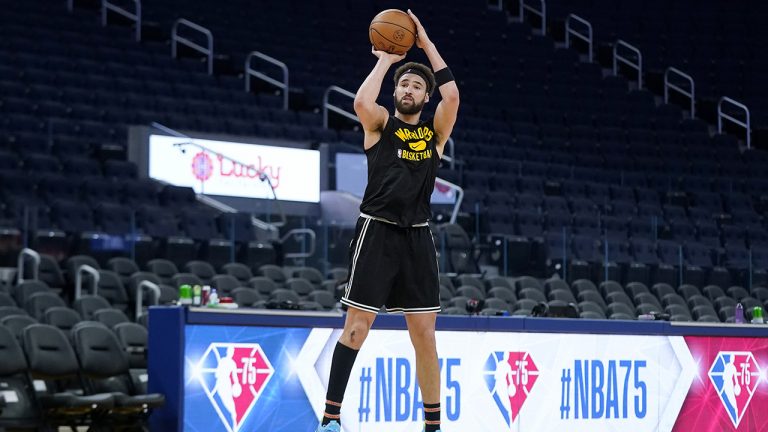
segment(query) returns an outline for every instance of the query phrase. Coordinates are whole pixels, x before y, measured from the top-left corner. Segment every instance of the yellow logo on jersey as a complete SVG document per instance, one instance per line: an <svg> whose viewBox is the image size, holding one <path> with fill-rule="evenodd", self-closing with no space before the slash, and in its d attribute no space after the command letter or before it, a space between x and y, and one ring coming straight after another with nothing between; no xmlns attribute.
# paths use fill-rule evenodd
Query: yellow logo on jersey
<svg viewBox="0 0 768 432"><path fill-rule="evenodd" d="M414 161L420 161L432 158L432 150L421 151L417 152L413 152L411 151L398 149L398 157L405 160Z"/></svg>
<svg viewBox="0 0 768 432"><path fill-rule="evenodd" d="M426 147L426 141L422 140L415 142L413 142L408 144L412 151L423 151Z"/></svg>
<svg viewBox="0 0 768 432"><path fill-rule="evenodd" d="M394 134L404 142L408 140L423 140L430 141L434 135L434 132L426 126L422 126L413 131L405 128L401 128L395 131Z"/></svg>

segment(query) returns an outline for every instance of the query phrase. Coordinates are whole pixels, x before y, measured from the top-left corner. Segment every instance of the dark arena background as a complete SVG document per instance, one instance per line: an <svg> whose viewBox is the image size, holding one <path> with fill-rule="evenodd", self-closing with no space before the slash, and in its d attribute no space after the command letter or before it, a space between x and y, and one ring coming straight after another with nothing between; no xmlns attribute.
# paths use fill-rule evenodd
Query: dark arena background
<svg viewBox="0 0 768 432"><path fill-rule="evenodd" d="M348 277L349 251L367 178L362 132L352 107L355 93L375 62L367 34L372 17L386 8L413 9L452 70L462 97L457 121L443 158L432 198L431 228L439 260L441 312L437 320L437 345L441 368L442 432L562 431L703 432L768 431L768 331L763 310L768 307L768 63L765 25L768 7L764 1L686 0L453 0L408 2L341 0L21 0L0 0L0 430L313 432L323 412L332 352L345 321L340 301ZM381 313L355 363L342 410L344 432L422 431L424 414L413 353L402 316ZM393 112L391 70L382 86L379 103ZM406 60L428 61L414 45ZM424 108L431 117L439 96Z"/></svg>

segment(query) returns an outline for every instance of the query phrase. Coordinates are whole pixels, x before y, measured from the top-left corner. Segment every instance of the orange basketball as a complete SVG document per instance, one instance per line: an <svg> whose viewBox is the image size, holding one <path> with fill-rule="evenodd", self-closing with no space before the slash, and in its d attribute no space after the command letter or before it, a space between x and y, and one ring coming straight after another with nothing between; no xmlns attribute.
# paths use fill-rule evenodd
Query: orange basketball
<svg viewBox="0 0 768 432"><path fill-rule="evenodd" d="M406 53L413 45L416 39L416 28L415 24L408 14L400 10L394 9L389 9L381 12L374 17L369 28L369 37L372 44L376 50L385 51L389 53L401 55Z"/></svg>

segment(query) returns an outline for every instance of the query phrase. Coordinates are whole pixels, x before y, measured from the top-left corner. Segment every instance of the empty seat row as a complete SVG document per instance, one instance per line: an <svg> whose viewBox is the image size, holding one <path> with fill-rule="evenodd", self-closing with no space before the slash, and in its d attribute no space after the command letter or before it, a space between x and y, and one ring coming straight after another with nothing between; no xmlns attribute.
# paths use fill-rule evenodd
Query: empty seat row
<svg viewBox="0 0 768 432"><path fill-rule="evenodd" d="M146 332L134 324L125 324L113 331L99 323L81 322L67 334L58 328L47 324L29 324L20 330L17 337L4 325L0 325L0 356L4 359L0 368L0 383L7 390L16 394L16 402L3 406L0 412L0 426L12 428L42 428L64 426L87 426L118 429L129 426L144 425L152 410L165 404L164 394L146 394Z"/></svg>

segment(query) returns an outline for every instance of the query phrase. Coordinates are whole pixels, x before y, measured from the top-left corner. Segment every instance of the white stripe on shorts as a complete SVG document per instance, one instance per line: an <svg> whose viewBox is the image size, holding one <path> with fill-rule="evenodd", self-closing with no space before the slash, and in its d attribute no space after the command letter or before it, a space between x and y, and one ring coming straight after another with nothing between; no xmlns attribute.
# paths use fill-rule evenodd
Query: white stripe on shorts
<svg viewBox="0 0 768 432"><path fill-rule="evenodd" d="M409 314L432 313L439 313L441 310L441 306L434 306L436 307L414 308L388 308L386 309L388 313L399 313Z"/></svg>
<svg viewBox="0 0 768 432"><path fill-rule="evenodd" d="M363 226L361 229L360 235L355 246L355 251L353 255L352 261L352 265L344 296L346 299L349 295L350 291L353 281L356 268L356 264L359 257L360 252L362 248L364 238L371 220L372 219L365 219Z"/></svg>
<svg viewBox="0 0 768 432"><path fill-rule="evenodd" d="M375 307L366 305L352 301L346 298L342 298L340 303L347 305L347 306L374 313L378 313L380 309Z"/></svg>

